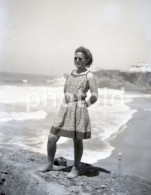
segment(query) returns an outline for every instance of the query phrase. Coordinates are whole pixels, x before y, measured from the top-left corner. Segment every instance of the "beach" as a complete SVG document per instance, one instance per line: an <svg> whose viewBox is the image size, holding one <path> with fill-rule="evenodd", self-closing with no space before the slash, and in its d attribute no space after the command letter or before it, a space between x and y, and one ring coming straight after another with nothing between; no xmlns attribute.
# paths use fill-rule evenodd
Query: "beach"
<svg viewBox="0 0 151 195"><path fill-rule="evenodd" d="M88 108L92 129L92 137L88 140L84 140L84 151L82 159L82 163L87 163L102 170L107 170L111 175L104 173L97 173L98 182L102 180L101 185L103 185L109 180L111 185L106 187L106 193L99 185L98 190L95 194L99 192L112 194L112 186L116 189L113 183L116 180L118 186L119 194L125 192L121 188L119 182L123 182L126 177L128 182L126 187L129 191L124 194L128 194L132 186L128 186L129 182L135 180L139 182L134 185L142 183L141 189L137 194L149 194L141 190L148 189L146 185L150 187L151 178L149 170L150 170L151 154L150 149L151 145L150 141L151 135L150 131L151 127L150 123L151 117L151 96L149 92L134 92L105 88L99 88L99 92L100 98L94 106ZM3 172L13 163L14 170L17 171L18 167L18 159L22 159L28 167L26 162L29 154L31 156L30 165L31 173L31 182L34 176L33 169L37 157L39 164L35 164L37 168L47 161L47 140L51 125L56 116L61 104L63 96L63 92L64 78L56 80L57 79L44 80L43 77L41 82L35 84L32 80L30 83L27 79L18 81L13 80L13 83L8 81L3 83L0 87L0 106L1 110L0 115L0 137L1 173L1 177L6 176ZM73 162L73 140L62 136L58 142L56 156L57 157L61 156L68 160ZM10 176L12 173L13 177L17 177L15 174L19 174L19 177L23 177L18 172L13 172L12 169ZM92 194L94 186L92 185L90 190L88 190L89 194ZM83 185L87 185L87 182L94 183L93 177ZM66 173L58 172L62 177ZM10 181L8 176L8 184L6 181L6 188ZM22 162L21 160L19 167L22 167ZM85 174L84 179L89 180ZM53 97L54 93L56 102L54 101ZM37 182L42 176L39 175L35 177L40 177ZM13 158L8 154L12 153ZM50 173L49 180L52 177ZM45 182L45 176L42 181ZM87 192L80 191L84 194ZM26 168L24 174L27 173ZM71 194L66 192L65 192L65 194Z"/></svg>
<svg viewBox="0 0 151 195"><path fill-rule="evenodd" d="M132 109L137 109L137 111L124 127L121 127L121 128L117 136L110 139L110 141L111 145L115 148L110 157L99 161L94 165L99 165L105 168L108 168L114 172L118 172L118 173L122 174L126 173L132 175L137 175L140 177L147 179L151 182L151 177L150 172L151 166L150 161L151 163L151 141L150 143L151 135L151 122L150 124L151 118L151 105L150 103L151 99L149 98L135 98L133 101L128 104Z"/></svg>
<svg viewBox="0 0 151 195"><path fill-rule="evenodd" d="M32 151L41 153L46 155L47 139L51 126L51 125L55 118L62 102L63 87L62 83L58 82L58 85L50 85L49 87L43 86L35 86L31 85L21 86L8 86L10 85L1 86L1 94L4 94L0 100L1 110L0 115L1 127L1 142L10 145L16 145L24 149ZM117 100L116 104L111 101L111 97L115 97L121 93L124 93L119 90L107 89L99 89L100 96L98 102L94 105L88 108L89 113L91 122L92 136L90 140L84 140L85 150L82 159L83 162L96 163L99 159L104 159L110 156L114 148L108 141L112 136L118 133L120 128L128 122L136 111L136 109L131 109L127 106L127 102L131 101L131 97L125 97L125 103L121 102L121 100ZM56 155L60 155L63 154L67 158L71 160L73 159L73 154L72 139L61 137L58 143L58 149ZM30 103L28 96L33 97L33 94L40 97L40 101L33 98ZM48 101L47 106L45 106L47 97L47 93L52 95ZM54 93L55 101L52 98ZM124 99L123 94L120 98ZM90 94L88 94L88 99ZM55 103L53 106L53 102Z"/></svg>

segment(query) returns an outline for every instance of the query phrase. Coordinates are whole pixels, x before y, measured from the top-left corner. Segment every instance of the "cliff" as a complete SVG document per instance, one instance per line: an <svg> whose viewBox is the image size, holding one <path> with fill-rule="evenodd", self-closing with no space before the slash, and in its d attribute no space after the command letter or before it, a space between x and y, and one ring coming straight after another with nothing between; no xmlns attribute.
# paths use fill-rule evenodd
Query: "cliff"
<svg viewBox="0 0 151 195"><path fill-rule="evenodd" d="M151 91L151 72L124 72L117 70L102 70L95 72L96 80L98 87L102 87L100 88L106 87L115 89L119 89L122 87L129 91L138 90L142 91L147 90Z"/></svg>

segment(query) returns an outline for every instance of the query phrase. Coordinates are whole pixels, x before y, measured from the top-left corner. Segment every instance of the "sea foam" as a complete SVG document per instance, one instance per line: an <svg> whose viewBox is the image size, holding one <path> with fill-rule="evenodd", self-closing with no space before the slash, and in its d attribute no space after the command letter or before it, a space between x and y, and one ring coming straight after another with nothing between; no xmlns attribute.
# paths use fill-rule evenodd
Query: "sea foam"
<svg viewBox="0 0 151 195"><path fill-rule="evenodd" d="M129 120L133 117L133 114L138 110L130 109L126 104L127 102L132 101L133 98L142 97L150 97L151 95L145 94L130 94L126 93L122 90L104 89L99 89L99 98L97 102L92 106L87 108L90 116L92 132L92 138L85 143L87 146L83 155L82 161L85 162L95 163L97 160L102 159L109 157L114 149L110 144L110 139L117 136L119 132L122 128L126 130L126 125ZM53 110L56 115L59 107L63 98L63 81L59 84L47 87L41 86L12 86L6 85L0 87L0 103L7 104L18 105L18 103L24 104L28 103L31 99L27 98L35 94L40 97L41 105L45 102L48 97L49 101L53 100L53 94L59 102L56 107L51 106L51 110ZM35 137L26 137L22 136L17 138L17 134L14 139L12 138L8 144L16 144L21 147L37 152L41 153L46 154L48 132L43 131L42 133ZM24 120L43 119L47 116L47 112L41 106L41 110L36 111L24 112L0 112L0 122L4 124L9 121L17 120L19 121ZM73 148L71 147L66 150L64 148L66 149L69 138L64 138L62 136L57 144L65 146L57 151L57 155L62 155L67 158L73 159ZM87 99L90 97L91 93L88 93ZM94 149L94 142L97 145ZM33 102L37 100L33 98Z"/></svg>

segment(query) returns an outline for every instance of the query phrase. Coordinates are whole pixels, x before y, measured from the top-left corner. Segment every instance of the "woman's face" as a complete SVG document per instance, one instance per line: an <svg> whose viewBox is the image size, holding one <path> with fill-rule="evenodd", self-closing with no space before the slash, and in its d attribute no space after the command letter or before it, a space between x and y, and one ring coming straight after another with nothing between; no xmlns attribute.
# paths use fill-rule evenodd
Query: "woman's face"
<svg viewBox="0 0 151 195"><path fill-rule="evenodd" d="M79 68L85 68L86 66L86 62L87 62L85 57L83 53L81 52L77 52L75 53L74 62L76 67Z"/></svg>

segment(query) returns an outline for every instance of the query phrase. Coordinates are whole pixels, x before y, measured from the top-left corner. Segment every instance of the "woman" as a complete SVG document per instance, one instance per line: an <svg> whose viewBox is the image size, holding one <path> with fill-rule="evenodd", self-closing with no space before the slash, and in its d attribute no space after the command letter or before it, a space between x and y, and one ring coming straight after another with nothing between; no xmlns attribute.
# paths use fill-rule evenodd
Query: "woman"
<svg viewBox="0 0 151 195"><path fill-rule="evenodd" d="M66 81L64 88L64 92L65 96L64 101L54 122L52 125L48 139L47 147L48 159L48 165L41 171L44 172L56 169L53 165L56 148L56 144L60 137L61 136L73 138L74 148L74 164L72 168L70 173L67 174L67 178L74 178L78 176L79 172L79 165L82 157L83 151L83 139L87 139L91 137L91 130L90 121L87 108L92 104L96 102L98 95L95 79L93 73L86 69L93 63L93 58L91 52L87 48L83 47L78 47L75 52L74 62L76 69L72 71ZM90 89L91 95L90 99L86 102L85 98L89 89Z"/></svg>

